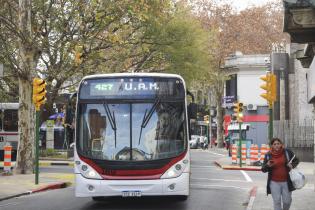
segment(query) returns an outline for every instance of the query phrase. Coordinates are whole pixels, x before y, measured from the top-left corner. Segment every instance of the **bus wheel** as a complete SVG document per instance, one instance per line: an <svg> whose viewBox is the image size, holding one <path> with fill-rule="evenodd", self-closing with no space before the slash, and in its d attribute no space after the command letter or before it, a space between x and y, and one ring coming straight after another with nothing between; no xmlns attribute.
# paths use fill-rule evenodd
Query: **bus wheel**
<svg viewBox="0 0 315 210"><path fill-rule="evenodd" d="M101 196L96 196L98 197L92 197L92 200L95 201L104 201L105 199L105 198Z"/></svg>

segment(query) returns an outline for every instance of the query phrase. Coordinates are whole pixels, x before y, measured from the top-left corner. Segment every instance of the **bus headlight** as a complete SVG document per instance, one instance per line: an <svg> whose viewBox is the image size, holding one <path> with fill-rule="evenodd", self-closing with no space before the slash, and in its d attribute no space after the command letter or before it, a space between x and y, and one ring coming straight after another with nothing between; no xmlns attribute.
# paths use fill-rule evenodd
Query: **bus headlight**
<svg viewBox="0 0 315 210"><path fill-rule="evenodd" d="M178 162L168 169L161 177L161 179L175 178L181 175L185 169L185 168L187 164L184 164L183 161L180 161Z"/></svg>
<svg viewBox="0 0 315 210"><path fill-rule="evenodd" d="M81 160L81 164L80 165L76 165L77 168L83 177L91 179L103 179L92 167L82 161Z"/></svg>

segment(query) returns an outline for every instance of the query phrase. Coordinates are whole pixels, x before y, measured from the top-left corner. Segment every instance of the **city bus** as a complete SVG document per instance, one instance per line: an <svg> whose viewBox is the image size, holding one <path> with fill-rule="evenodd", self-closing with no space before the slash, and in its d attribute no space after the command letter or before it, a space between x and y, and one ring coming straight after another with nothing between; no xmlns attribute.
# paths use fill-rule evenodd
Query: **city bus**
<svg viewBox="0 0 315 210"><path fill-rule="evenodd" d="M0 103L0 161L4 161L4 146L7 145L11 145L12 147L12 160L15 161L17 152L19 139L18 130L18 114L19 104L17 103Z"/></svg>
<svg viewBox="0 0 315 210"><path fill-rule="evenodd" d="M113 74L93 75L84 77L80 83L77 94L76 104L75 131L75 150L74 154L75 166L75 196L80 197L90 197L94 200L100 200L106 197L114 196L125 197L158 196L173 196L180 200L186 200L189 195L190 169L189 142L189 117L187 105L185 82L181 76L173 74L149 73L117 73Z"/></svg>

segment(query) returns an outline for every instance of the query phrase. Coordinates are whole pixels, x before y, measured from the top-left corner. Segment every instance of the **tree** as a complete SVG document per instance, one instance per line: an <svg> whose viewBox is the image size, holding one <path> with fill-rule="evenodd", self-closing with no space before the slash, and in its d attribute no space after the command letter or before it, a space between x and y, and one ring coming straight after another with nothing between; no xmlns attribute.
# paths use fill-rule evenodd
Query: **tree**
<svg viewBox="0 0 315 210"><path fill-rule="evenodd" d="M77 84L82 76L95 73L117 72L164 71L180 73L188 79L193 77L192 70L201 70L207 60L203 53L205 49L203 41L207 35L185 7L172 1L127 0L117 1L85 0L59 0L55 1L49 0L0 0L2 7L0 11L0 59L10 71L12 77L7 77L6 84L13 84L13 80L19 80L19 101L20 105L19 114L20 119L19 126L20 140L18 156L18 173L31 173L32 167L34 136L34 108L31 102L31 85L32 77L37 76L44 77L47 83L48 99L48 108L52 104L60 89L70 85ZM50 86L53 80L57 81L55 87Z"/></svg>
<svg viewBox="0 0 315 210"><path fill-rule="evenodd" d="M223 122L224 110L221 103L223 94L225 81L229 78L222 70L224 60L229 54L233 53L237 50L247 54L258 53L270 53L271 49L273 43L279 43L284 42L289 39L282 31L282 18L283 14L281 2L278 0L262 6L249 8L240 12L236 11L228 4L217 4L213 1L201 0L193 0L188 3L193 6L193 10L202 23L204 27L210 30L216 35L214 39L208 41L216 45L210 49L211 57L214 58L208 72L207 82L213 93L215 95L217 107L217 123L218 127L217 132L218 143L219 147L223 147Z"/></svg>

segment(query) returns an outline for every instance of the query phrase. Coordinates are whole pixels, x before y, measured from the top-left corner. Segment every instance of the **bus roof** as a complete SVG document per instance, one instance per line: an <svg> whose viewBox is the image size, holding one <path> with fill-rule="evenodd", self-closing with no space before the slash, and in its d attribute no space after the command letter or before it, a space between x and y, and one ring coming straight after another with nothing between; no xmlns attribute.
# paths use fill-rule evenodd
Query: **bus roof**
<svg viewBox="0 0 315 210"><path fill-rule="evenodd" d="M19 109L19 103L0 103L0 109Z"/></svg>
<svg viewBox="0 0 315 210"><path fill-rule="evenodd" d="M184 80L181 76L176 74L160 73L112 73L108 74L97 74L86 76L81 80L87 79L100 78L120 77L160 77L177 78L182 79L184 82Z"/></svg>

